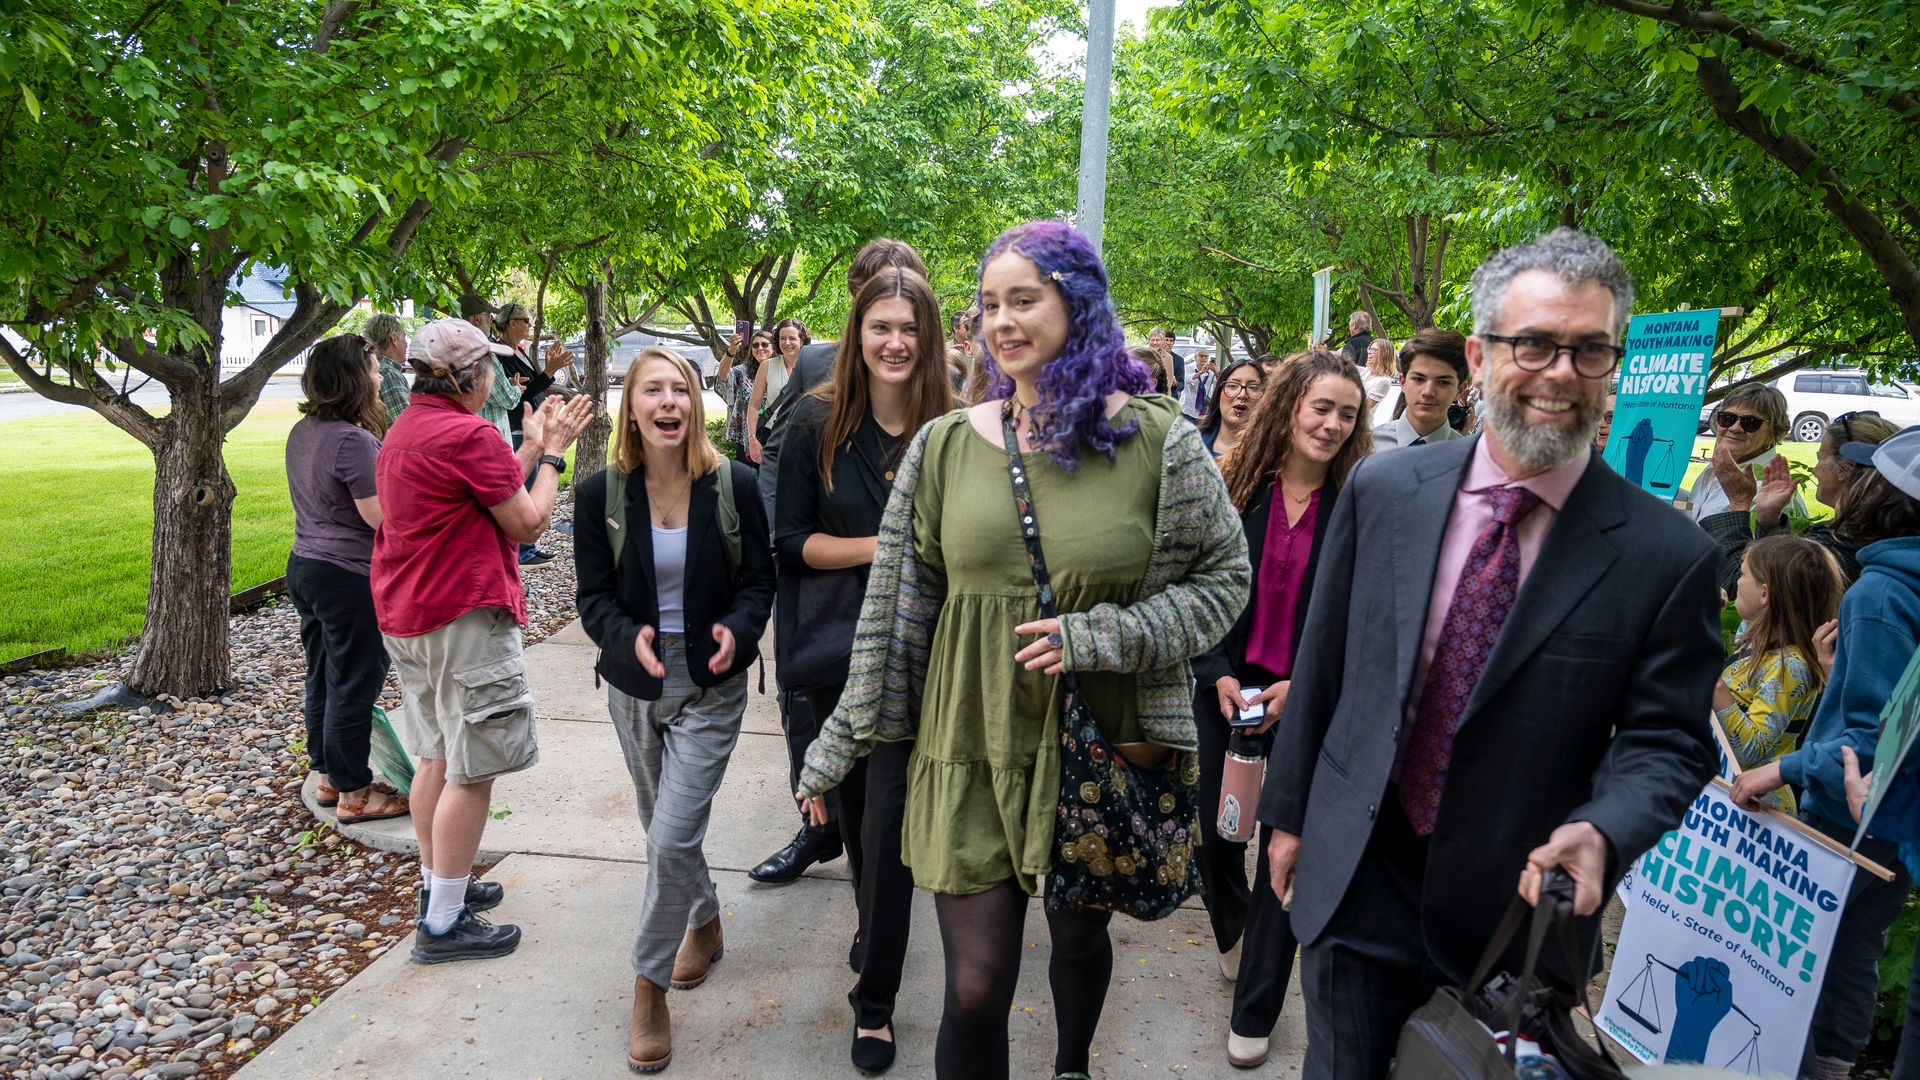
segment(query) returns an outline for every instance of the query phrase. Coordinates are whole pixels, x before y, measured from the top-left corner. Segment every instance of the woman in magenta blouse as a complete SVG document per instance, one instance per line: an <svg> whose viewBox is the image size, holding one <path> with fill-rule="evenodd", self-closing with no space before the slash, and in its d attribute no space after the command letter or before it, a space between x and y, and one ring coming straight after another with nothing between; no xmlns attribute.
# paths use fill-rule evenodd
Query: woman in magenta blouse
<svg viewBox="0 0 1920 1080"><path fill-rule="evenodd" d="M1224 640L1192 663L1197 683L1195 707L1202 766L1201 811L1209 829L1219 801L1230 718L1240 710L1243 689L1263 688L1251 700L1265 704L1265 720L1252 729L1264 748L1272 743L1269 731L1282 712L1310 595L1316 555L1340 485L1356 462L1371 451L1370 431L1360 422L1367 399L1360 373L1351 363L1323 349L1288 358L1267 377L1265 390L1239 442L1222 463L1229 494L1241 514L1255 576L1247 607ZM1220 952L1222 975L1236 983L1228 1047L1230 1063L1249 1068L1263 1061L1286 994L1296 947L1288 919L1269 887L1265 851L1268 829L1261 826L1255 879L1250 889L1245 874L1244 843L1231 843L1210 832L1198 858L1203 894Z"/></svg>

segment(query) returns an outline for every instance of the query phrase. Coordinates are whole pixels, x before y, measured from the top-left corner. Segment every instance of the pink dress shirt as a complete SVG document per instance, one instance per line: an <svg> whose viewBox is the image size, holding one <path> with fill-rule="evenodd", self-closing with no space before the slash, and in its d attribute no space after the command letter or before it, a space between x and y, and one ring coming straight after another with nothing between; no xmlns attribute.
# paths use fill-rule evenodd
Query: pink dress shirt
<svg viewBox="0 0 1920 1080"><path fill-rule="evenodd" d="M1543 503L1519 523L1519 583L1522 589L1558 513L1589 465L1588 454L1577 455L1573 461L1546 472L1516 481L1510 478L1492 458L1486 437L1480 436L1461 485L1454 498L1440 552L1424 630L1405 717L1407 724L1413 724L1422 691L1450 606L1469 553L1477 537L1493 522L1492 506L1484 491L1494 487L1512 485L1530 489Z"/></svg>

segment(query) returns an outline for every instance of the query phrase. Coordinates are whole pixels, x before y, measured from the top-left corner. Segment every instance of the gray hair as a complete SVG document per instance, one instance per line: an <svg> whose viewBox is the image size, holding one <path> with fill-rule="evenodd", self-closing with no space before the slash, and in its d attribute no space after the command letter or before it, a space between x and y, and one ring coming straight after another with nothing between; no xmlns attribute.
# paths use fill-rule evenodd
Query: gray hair
<svg viewBox="0 0 1920 1080"><path fill-rule="evenodd" d="M1526 243L1507 248L1486 259L1473 273L1470 287L1474 334L1494 333L1502 318L1504 302L1513 278L1529 270L1543 270L1553 273L1570 286L1596 280L1613 294L1616 337L1624 327L1632 309L1635 296L1633 281L1614 251L1599 238L1562 226Z"/></svg>
<svg viewBox="0 0 1920 1080"><path fill-rule="evenodd" d="M398 334L404 336L404 325L397 315L386 312L377 312L368 319L363 328L362 336L378 350L384 352L394 335Z"/></svg>
<svg viewBox="0 0 1920 1080"><path fill-rule="evenodd" d="M1788 410L1786 398L1779 389L1764 383L1746 383L1731 390L1719 404L1714 411L1730 406L1737 406L1749 409L1767 424L1771 445L1776 445L1788 435Z"/></svg>
<svg viewBox="0 0 1920 1080"><path fill-rule="evenodd" d="M412 393L457 397L472 392L480 383L482 370L491 378L494 366L492 357L483 355L478 361L440 375L433 374L433 369L425 367L426 361L420 361L422 366L416 373L412 386Z"/></svg>

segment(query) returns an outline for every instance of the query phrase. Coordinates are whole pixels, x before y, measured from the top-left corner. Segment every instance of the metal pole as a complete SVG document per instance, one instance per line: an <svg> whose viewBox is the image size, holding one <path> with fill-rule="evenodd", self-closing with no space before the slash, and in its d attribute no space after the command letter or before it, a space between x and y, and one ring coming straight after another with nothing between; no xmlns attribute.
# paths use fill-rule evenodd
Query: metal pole
<svg viewBox="0 0 1920 1080"><path fill-rule="evenodd" d="M1114 46L1115 0L1089 0L1089 14L1076 221L1078 228L1088 236L1097 252L1101 251L1105 205L1110 95Z"/></svg>

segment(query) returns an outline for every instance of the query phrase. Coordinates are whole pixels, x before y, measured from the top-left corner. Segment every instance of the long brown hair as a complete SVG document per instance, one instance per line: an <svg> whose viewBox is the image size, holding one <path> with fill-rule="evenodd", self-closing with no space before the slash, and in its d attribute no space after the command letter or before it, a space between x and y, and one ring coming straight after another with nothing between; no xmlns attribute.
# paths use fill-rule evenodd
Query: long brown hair
<svg viewBox="0 0 1920 1080"><path fill-rule="evenodd" d="M318 420L344 421L362 427L378 438L384 437L389 423L388 413L379 396L379 381L370 373L370 361L374 354L373 345L358 334L340 334L316 344L309 352L300 383L306 398L298 407L299 411Z"/></svg>
<svg viewBox="0 0 1920 1080"><path fill-rule="evenodd" d="M907 389L908 436L952 409L954 401L937 298L925 278L909 268L893 267L882 270L863 284L854 299L839 345L830 380L810 395L828 404L820 439L820 476L824 491L831 495L833 462L838 450L852 438L871 411L870 376L862 352L862 328L867 312L880 300L897 297L906 299L913 309L916 331L916 356Z"/></svg>
<svg viewBox="0 0 1920 1080"><path fill-rule="evenodd" d="M624 474L644 473L644 438L633 418L632 400L642 367L652 361L665 361L672 365L688 387L690 399L686 422L690 429L683 443L686 467L690 477L696 479L725 466L724 460L712 443L706 430L700 378L690 362L678 353L656 346L640 349L624 376L619 416L615 420L614 468Z"/></svg>
<svg viewBox="0 0 1920 1080"><path fill-rule="evenodd" d="M1266 379L1264 390L1239 440L1222 465L1231 501L1243 514L1262 487L1275 482L1290 451L1296 410L1314 382L1323 375L1332 375L1351 383L1360 393L1360 407L1352 432L1330 462L1327 479L1336 486L1342 484L1355 464L1372 450L1371 432L1365 423L1365 386L1359 371L1351 362L1324 349L1318 348L1288 356Z"/></svg>
<svg viewBox="0 0 1920 1080"><path fill-rule="evenodd" d="M1740 642L1748 648L1748 672L1756 670L1767 652L1790 646L1797 647L1807 662L1814 691L1824 687L1825 673L1815 659L1814 636L1818 627L1836 616L1847 583L1834 555L1819 543L1799 536L1779 535L1760 539L1747 546L1744 558L1746 571L1767 590L1767 605L1748 624Z"/></svg>

